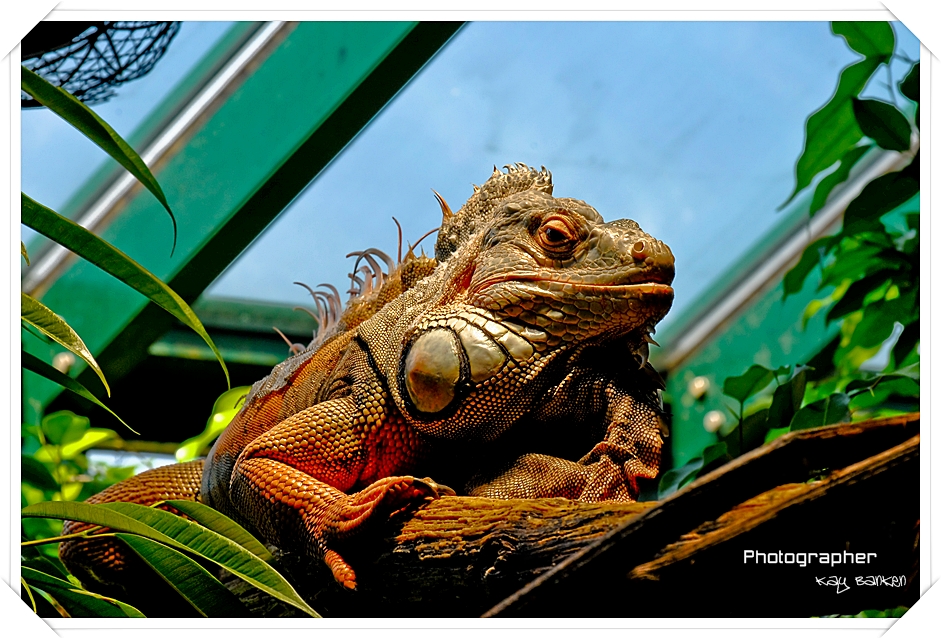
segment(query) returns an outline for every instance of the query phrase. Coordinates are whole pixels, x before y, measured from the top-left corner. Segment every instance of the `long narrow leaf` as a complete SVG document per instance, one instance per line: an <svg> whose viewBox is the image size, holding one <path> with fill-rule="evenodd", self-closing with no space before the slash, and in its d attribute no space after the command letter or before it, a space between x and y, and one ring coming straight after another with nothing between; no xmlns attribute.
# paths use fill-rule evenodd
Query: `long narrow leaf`
<svg viewBox="0 0 941 639"><path fill-rule="evenodd" d="M24 368L49 380L65 388L102 408L110 413L131 431L139 435L139 433L132 428L121 418L99 400L79 382L25 351L21 351L22 363Z"/></svg>
<svg viewBox="0 0 941 639"><path fill-rule="evenodd" d="M139 156L113 129L88 107L65 90L51 84L40 76L25 67L21 67L21 85L23 90L81 132L117 161L141 182L158 200L169 214L173 227L173 239L171 255L175 249L177 236L177 223L164 194L159 184L147 166Z"/></svg>
<svg viewBox="0 0 941 639"><path fill-rule="evenodd" d="M127 515L99 505L82 502L42 502L24 507L21 511L21 517L38 517L77 521L106 527L113 530L133 533L171 545L175 544L174 540L149 526Z"/></svg>
<svg viewBox="0 0 941 639"><path fill-rule="evenodd" d="M24 242L21 241L21 254L24 259L25 259L27 266L30 266L30 262L28 254L27 249Z"/></svg>
<svg viewBox="0 0 941 639"><path fill-rule="evenodd" d="M118 249L82 227L41 204L22 194L22 223L60 244L136 290L167 311L198 334L211 349L222 366L229 386L229 374L221 355L195 313L172 289L149 271Z"/></svg>
<svg viewBox="0 0 941 639"><path fill-rule="evenodd" d="M174 540L173 546L186 549L222 567L255 587L284 602L294 606L315 617L319 615L307 605L290 584L276 571L264 561L235 542L209 529L168 512L131 503L115 502L100 505L101 507L126 515L146 524Z"/></svg>
<svg viewBox="0 0 941 639"><path fill-rule="evenodd" d="M239 524L216 510L202 503L182 500L169 500L164 503L189 517L205 527L234 541L266 562L271 560L272 556L265 546Z"/></svg>
<svg viewBox="0 0 941 639"><path fill-rule="evenodd" d="M101 380L110 397L110 388L102 370L82 339L63 318L34 298L21 291L21 318L28 323L85 361Z"/></svg>
<svg viewBox="0 0 941 639"><path fill-rule="evenodd" d="M319 616L296 592L292 586L276 571L262 560L236 543L200 525L168 512L131 503L90 504L81 502L44 502L22 508L22 517L47 517L85 522L105 526L119 532L131 532L182 550L187 550L213 562L266 593L300 609L312 616Z"/></svg>
<svg viewBox="0 0 941 639"><path fill-rule="evenodd" d="M195 561L177 550L144 537L126 533L118 533L114 536L123 541L150 566L199 613L207 617L246 617L251 615L237 597L217 579Z"/></svg>
<svg viewBox="0 0 941 639"><path fill-rule="evenodd" d="M141 618L145 617L136 608L120 601L81 589L69 582L25 566L20 569L23 580L34 588L44 591L54 598L72 617L130 617Z"/></svg>

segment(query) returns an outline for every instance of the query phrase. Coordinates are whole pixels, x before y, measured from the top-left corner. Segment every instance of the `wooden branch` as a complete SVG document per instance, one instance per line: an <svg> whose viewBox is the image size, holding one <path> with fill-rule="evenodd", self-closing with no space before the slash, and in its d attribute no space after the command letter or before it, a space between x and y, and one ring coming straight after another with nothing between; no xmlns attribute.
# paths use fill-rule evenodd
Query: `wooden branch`
<svg viewBox="0 0 941 639"><path fill-rule="evenodd" d="M868 458L918 435L919 415L914 413L891 418L817 428L789 433L758 449L751 451L692 483L641 515L629 520L586 548L577 552L487 612L486 616L510 615L547 616L571 600L575 593L591 591L596 584L609 582L613 568L626 575L634 567L655 557L663 547L753 497L783 484L804 482L823 471L841 468ZM595 589L589 608L599 615L605 610L616 610L620 592L615 589ZM899 492L906 495L917 494L918 478L916 471L914 479L908 477ZM698 592L690 604L714 593L714 589ZM918 521L916 504L912 522Z"/></svg>
<svg viewBox="0 0 941 639"><path fill-rule="evenodd" d="M403 514L367 538L360 538L339 552L356 568L359 586L356 593L342 592L324 568L295 555L282 555L277 565L320 614L332 616L477 616L560 561L599 538L618 525L655 506L656 502L626 503L583 503L561 498L530 500L500 500L469 497L444 497L429 502L413 513ZM289 613L259 593L245 603L258 614Z"/></svg>
<svg viewBox="0 0 941 639"><path fill-rule="evenodd" d="M286 554L278 564L318 613L335 616L550 616L725 616L850 614L871 607L887 608L917 598L917 588L864 588L853 585L850 594L836 594L836 588L817 586L813 577L827 575L835 566L788 566L743 564L743 550L876 553L879 559L858 569L905 577L907 584L917 583L918 460L918 415L794 432L703 477L662 502L589 504L563 499L509 500L451 497L430 501L414 512L402 514L339 552L356 568L360 587L356 593L341 592L322 566ZM258 613L286 614L258 594L242 597ZM878 573L849 571L847 578ZM823 472L824 480L803 483Z"/></svg>

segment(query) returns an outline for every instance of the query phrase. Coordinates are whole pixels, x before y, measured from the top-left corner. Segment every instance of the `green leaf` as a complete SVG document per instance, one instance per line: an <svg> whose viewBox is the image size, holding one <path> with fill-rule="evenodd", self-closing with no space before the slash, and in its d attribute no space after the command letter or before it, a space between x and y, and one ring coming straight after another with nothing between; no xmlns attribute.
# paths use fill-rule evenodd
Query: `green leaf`
<svg viewBox="0 0 941 639"><path fill-rule="evenodd" d="M225 411L235 409L239 409L244 403L244 401L251 390L251 386L238 386L230 389L222 393L215 401L212 410L212 415Z"/></svg>
<svg viewBox="0 0 941 639"><path fill-rule="evenodd" d="M22 222L31 228L62 245L136 290L167 311L198 334L212 350L224 371L228 385L230 385L229 374L221 355L197 316L179 296L163 282L124 253L77 224L22 194Z"/></svg>
<svg viewBox="0 0 941 639"><path fill-rule="evenodd" d="M782 300L786 300L789 295L795 294L801 290L804 282L813 268L822 263L827 250L830 238L824 237L813 242L805 248L798 263L787 272L783 281L783 293Z"/></svg>
<svg viewBox="0 0 941 639"><path fill-rule="evenodd" d="M750 397L756 394L765 388L774 378L774 372L760 365L753 365L741 376L727 377L723 384L723 393L743 403Z"/></svg>
<svg viewBox="0 0 941 639"><path fill-rule="evenodd" d="M838 161L862 139L862 133L854 116L851 99L864 89L869 79L882 61L876 58L867 58L842 70L836 91L827 103L807 119L804 148L796 166L796 183L793 191L781 207L786 206L798 193L811 184L815 176Z"/></svg>
<svg viewBox="0 0 941 639"><path fill-rule="evenodd" d="M315 617L319 615L305 603L289 583L263 560L237 543L199 524L194 523L165 511L136 504L115 502L100 505L104 508L130 516L173 538L173 546L187 549L217 564L252 585L274 597L298 608Z"/></svg>
<svg viewBox="0 0 941 639"><path fill-rule="evenodd" d="M767 425L769 429L787 427L790 423L794 415L798 411L803 400L806 384L807 370L802 368L793 375L792 379L782 384L775 389L767 419Z"/></svg>
<svg viewBox="0 0 941 639"><path fill-rule="evenodd" d="M37 570L25 566L21 567L21 576L32 588L44 591L54 598L72 617L128 617L141 618L145 617L136 608L114 599L95 594L77 587L70 582L52 576Z"/></svg>
<svg viewBox="0 0 941 639"><path fill-rule="evenodd" d="M853 167L863 155L873 147L869 145L860 145L852 148L843 155L837 168L821 180L816 187L809 211L811 217L825 205L828 198L835 186L845 181Z"/></svg>
<svg viewBox="0 0 941 639"><path fill-rule="evenodd" d="M90 419L77 415L70 411L58 411L42 417L41 428L48 442L58 446L79 440L90 429Z"/></svg>
<svg viewBox="0 0 941 639"><path fill-rule="evenodd" d="M916 155L912 162L902 170L881 176L867 184L859 195L849 204L845 213L842 234L846 236L868 231L884 231L878 218L914 197L920 191L919 154Z"/></svg>
<svg viewBox="0 0 941 639"><path fill-rule="evenodd" d="M179 500L169 500L164 503L184 514L203 526L217 533L234 541L264 561L268 562L273 558L269 550L259 541L239 524L213 508L198 502Z"/></svg>
<svg viewBox="0 0 941 639"><path fill-rule="evenodd" d="M849 405L850 399L846 393L833 393L828 397L814 402L800 409L793 417L790 424L790 429L794 431L850 421Z"/></svg>
<svg viewBox="0 0 941 639"><path fill-rule="evenodd" d="M319 616L304 601L281 575L261 559L235 542L200 525L166 511L131 503L113 502L99 505L74 502L44 502L24 508L21 512L23 517L51 517L102 525L117 531L134 533L182 550L187 550L218 565L264 592L313 616Z"/></svg>
<svg viewBox="0 0 941 639"><path fill-rule="evenodd" d="M916 103L915 123L916 127L920 126L920 121L919 117L920 113L920 62L916 62L907 75L899 85L900 90L903 95L910 100Z"/></svg>
<svg viewBox="0 0 941 639"><path fill-rule="evenodd" d="M44 464L29 456L25 455L21 455L21 480L43 490L55 492L59 490L59 485Z"/></svg>
<svg viewBox="0 0 941 639"><path fill-rule="evenodd" d="M872 139L883 149L899 151L907 151L911 145L911 126L905 117L894 105L875 99L852 99L853 111L860 128L865 135Z"/></svg>
<svg viewBox="0 0 941 639"><path fill-rule="evenodd" d="M900 91L905 97L914 102L920 103L920 62L916 62L905 77L899 84Z"/></svg>
<svg viewBox="0 0 941 639"><path fill-rule="evenodd" d="M807 363L807 380L816 382L826 378L835 371L834 356L839 346L841 339L841 335L836 335L813 356Z"/></svg>
<svg viewBox="0 0 941 639"><path fill-rule="evenodd" d="M763 408L748 415L728 431L721 434L720 441L724 442L731 457L737 457L761 445L768 429L768 408Z"/></svg>
<svg viewBox="0 0 941 639"><path fill-rule="evenodd" d="M109 429L91 428L78 440L62 446L61 451L61 455L62 459L69 460L75 458L89 449L107 441L111 441L120 438L115 431Z"/></svg>
<svg viewBox="0 0 941 639"><path fill-rule="evenodd" d="M914 404L914 408L909 410L918 410L921 386L914 380L907 377L893 377L885 376L885 380L880 380L880 384L867 392L865 389L855 391L851 398L851 410L866 410L874 408L883 408L890 404L898 405L904 404L907 399L909 404Z"/></svg>
<svg viewBox="0 0 941 639"><path fill-rule="evenodd" d="M835 34L843 37L851 49L869 58L871 57L886 61L890 58L894 50L895 44L894 32L888 22L836 22L831 22L831 30Z"/></svg>
<svg viewBox="0 0 941 639"><path fill-rule="evenodd" d="M58 611L49 601L48 596L38 590L34 591L21 577L20 582L22 586L21 595L21 599L39 616L45 619L55 619L63 617Z"/></svg>
<svg viewBox="0 0 941 639"><path fill-rule="evenodd" d="M895 322L899 322L904 326L914 319L913 315L917 310L914 291L891 300L881 300L873 303L866 307L863 317L853 332L849 347L859 346L865 348L879 346L892 334Z"/></svg>
<svg viewBox="0 0 941 639"><path fill-rule="evenodd" d="M788 426L783 428L775 428L771 429L766 433L765 438L763 443L767 444L779 437L790 432L791 429Z"/></svg>
<svg viewBox="0 0 941 639"><path fill-rule="evenodd" d="M857 247L850 251L842 251L839 256L823 270L819 289L829 285L837 286L845 280L854 280L864 275L874 262L874 258L883 251L879 246L864 245Z"/></svg>
<svg viewBox="0 0 941 639"><path fill-rule="evenodd" d="M21 241L21 254L24 259L25 259L27 266L30 266L30 262L28 254L27 249L24 242Z"/></svg>
<svg viewBox="0 0 941 639"><path fill-rule="evenodd" d="M175 452L176 462L183 462L195 460L203 454L203 450L209 446L225 429L240 409L230 409L215 413L210 419L206 428L202 433L182 442Z"/></svg>
<svg viewBox="0 0 941 639"><path fill-rule="evenodd" d="M661 500L674 493L680 488L695 479L697 473L703 464L703 459L701 456L692 459L683 466L667 471L661 478L658 489L658 498Z"/></svg>
<svg viewBox="0 0 941 639"><path fill-rule="evenodd" d="M110 413L132 432L140 434L132 428L99 400L79 382L66 375L27 352L22 350L21 355L23 368L43 377L90 401Z"/></svg>
<svg viewBox="0 0 941 639"><path fill-rule="evenodd" d="M898 381L902 384L896 384L894 389L910 395L907 391L914 388L914 396L918 396L918 382L920 374L919 369L919 363L911 365L885 375L879 375L870 379L860 379L852 380L846 387L845 392L851 397L867 392L871 392L878 386ZM913 386L907 382L913 382Z"/></svg>
<svg viewBox="0 0 941 639"><path fill-rule="evenodd" d="M720 441L705 448L703 452L703 466L697 473L697 477L703 476L714 469L732 460L732 458L728 451L728 447L726 442Z"/></svg>
<svg viewBox="0 0 941 639"><path fill-rule="evenodd" d="M901 335L893 348L893 357L897 365L903 362L915 348L920 340L920 325L919 320L915 320L905 326Z"/></svg>
<svg viewBox="0 0 941 639"><path fill-rule="evenodd" d="M26 322L85 361L101 380L110 397L110 388L100 367L81 338L68 324L65 320L33 297L21 292L21 319Z"/></svg>
<svg viewBox="0 0 941 639"><path fill-rule="evenodd" d="M225 429L238 412L240 408L251 389L249 386L242 386L228 390L218 397L214 404L212 413L203 432L183 442L175 453L176 461L181 462L190 461L199 457L204 449L210 445Z"/></svg>
<svg viewBox="0 0 941 639"><path fill-rule="evenodd" d="M827 324L861 308L865 299L868 294L884 285L898 271L887 269L882 269L853 282L841 298L830 310L826 316Z"/></svg>
<svg viewBox="0 0 941 639"><path fill-rule="evenodd" d="M37 74L21 66L21 86L23 90L81 132L117 161L144 185L157 199L165 209L170 217L173 227L173 239L171 255L175 249L177 234L177 223L164 194L159 184L147 166L135 151L103 120L88 107L66 91L51 84Z"/></svg>
<svg viewBox="0 0 941 639"><path fill-rule="evenodd" d="M198 612L204 616L217 618L250 616L249 612L235 595L210 573L195 561L179 551L141 536L118 532L115 536L123 541L148 564L177 592Z"/></svg>

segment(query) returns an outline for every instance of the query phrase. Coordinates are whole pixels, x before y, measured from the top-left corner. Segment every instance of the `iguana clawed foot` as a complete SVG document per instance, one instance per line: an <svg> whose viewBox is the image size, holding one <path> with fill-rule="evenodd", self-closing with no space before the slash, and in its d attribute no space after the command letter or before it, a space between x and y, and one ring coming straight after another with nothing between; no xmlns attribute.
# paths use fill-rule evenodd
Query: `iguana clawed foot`
<svg viewBox="0 0 941 639"><path fill-rule="evenodd" d="M384 516L390 516L407 508L415 506L428 499L456 495L455 491L428 478L420 479L409 476L394 476L378 480L361 491L343 497L332 503L320 521L315 523L315 535L323 539L325 547L324 560L337 582L345 588L352 590L356 588L356 573L339 553L329 547L334 542L344 540L354 535L370 522Z"/></svg>

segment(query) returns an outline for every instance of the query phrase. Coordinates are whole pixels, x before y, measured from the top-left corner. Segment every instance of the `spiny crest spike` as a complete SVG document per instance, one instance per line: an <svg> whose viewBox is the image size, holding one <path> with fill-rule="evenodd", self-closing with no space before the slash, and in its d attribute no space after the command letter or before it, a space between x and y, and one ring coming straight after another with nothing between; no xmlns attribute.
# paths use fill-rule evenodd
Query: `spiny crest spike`
<svg viewBox="0 0 941 639"><path fill-rule="evenodd" d="M285 334L276 327L272 325L272 329L285 341L289 348L293 348L293 343L287 338Z"/></svg>
<svg viewBox="0 0 941 639"><path fill-rule="evenodd" d="M402 260L402 249L403 235L402 228L400 224L397 219L393 216L392 218L397 227L398 234L397 264L401 264Z"/></svg>
<svg viewBox="0 0 941 639"><path fill-rule="evenodd" d="M449 206L442 196L436 191L432 189L441 209L443 218L443 222L450 220L453 214Z"/></svg>
<svg viewBox="0 0 941 639"><path fill-rule="evenodd" d="M422 236L412 245L410 245L410 250L413 248L418 246L421 242L432 234L440 230L440 227L437 227L427 232Z"/></svg>

